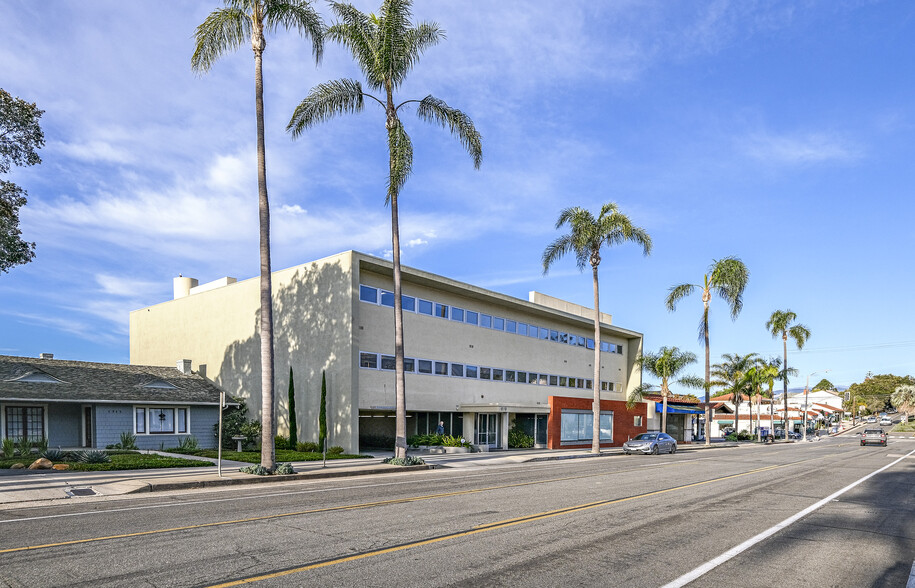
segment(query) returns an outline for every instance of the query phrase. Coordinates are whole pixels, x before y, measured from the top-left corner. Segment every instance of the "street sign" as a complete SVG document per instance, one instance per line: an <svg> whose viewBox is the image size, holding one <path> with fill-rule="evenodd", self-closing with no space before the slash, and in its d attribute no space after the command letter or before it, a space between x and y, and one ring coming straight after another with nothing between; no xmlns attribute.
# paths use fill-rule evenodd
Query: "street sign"
<svg viewBox="0 0 915 588"><path fill-rule="evenodd" d="M848 391L847 390L844 394L844 401L847 402L850 400L850 392Z"/></svg>

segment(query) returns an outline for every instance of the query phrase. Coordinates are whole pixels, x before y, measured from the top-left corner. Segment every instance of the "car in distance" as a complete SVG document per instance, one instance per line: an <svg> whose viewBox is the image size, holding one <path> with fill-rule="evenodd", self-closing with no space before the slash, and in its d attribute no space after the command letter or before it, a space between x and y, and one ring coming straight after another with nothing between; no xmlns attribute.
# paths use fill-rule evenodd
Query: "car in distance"
<svg viewBox="0 0 915 588"><path fill-rule="evenodd" d="M890 426L893 424L892 420L888 417L884 417L880 419L880 423L878 423L882 426Z"/></svg>
<svg viewBox="0 0 915 588"><path fill-rule="evenodd" d="M637 435L635 438L629 440L623 444L623 451L628 455L634 452L638 452L646 454L657 454L663 452L672 454L676 452L677 448L676 440L668 434L660 432L648 432Z"/></svg>
<svg viewBox="0 0 915 588"><path fill-rule="evenodd" d="M872 416L867 417L867 423L877 423L877 417L872 415Z"/></svg>
<svg viewBox="0 0 915 588"><path fill-rule="evenodd" d="M869 444L875 444L885 446L887 445L887 438L885 432L881 429L866 429L861 435L860 443L862 447Z"/></svg>

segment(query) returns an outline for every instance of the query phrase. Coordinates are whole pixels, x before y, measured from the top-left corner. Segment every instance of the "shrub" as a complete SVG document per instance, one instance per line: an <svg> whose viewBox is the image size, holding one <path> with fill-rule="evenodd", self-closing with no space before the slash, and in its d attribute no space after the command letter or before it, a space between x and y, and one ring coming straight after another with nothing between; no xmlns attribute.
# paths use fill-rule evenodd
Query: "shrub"
<svg viewBox="0 0 915 588"><path fill-rule="evenodd" d="M106 449L124 450L137 450L136 439L135 435L127 431L120 433L120 442L115 444L110 444L106 446Z"/></svg>
<svg viewBox="0 0 915 588"><path fill-rule="evenodd" d="M240 468L239 472L245 473L263 476L270 475L271 472L266 468L260 464L253 464L251 465Z"/></svg>
<svg viewBox="0 0 915 588"><path fill-rule="evenodd" d="M2 442L2 450L4 457L8 458L12 458L15 453L16 445L13 439L8 438L4 438Z"/></svg>
<svg viewBox="0 0 915 588"><path fill-rule="evenodd" d="M738 441L739 439L737 434L735 433L730 433L724 438L728 441Z"/></svg>
<svg viewBox="0 0 915 588"><path fill-rule="evenodd" d="M442 445L442 436L435 434L425 434L423 435L414 435L408 438L407 442L409 446L413 447L424 446L435 446Z"/></svg>
<svg viewBox="0 0 915 588"><path fill-rule="evenodd" d="M530 448L534 446L534 438L531 436L526 434L522 429L516 427L509 430L508 439L508 444L510 448Z"/></svg>
<svg viewBox="0 0 915 588"><path fill-rule="evenodd" d="M277 449L290 449L290 441L289 437L284 436L280 435L276 435L274 439L275 447Z"/></svg>
<svg viewBox="0 0 915 588"><path fill-rule="evenodd" d="M741 441L753 440L753 435L747 431L740 431L737 435L737 439Z"/></svg>
<svg viewBox="0 0 915 588"><path fill-rule="evenodd" d="M48 450L49 441L46 437L42 437L42 438L34 444L36 448L40 456L44 452Z"/></svg>
<svg viewBox="0 0 915 588"><path fill-rule="evenodd" d="M192 453L199 450L199 446L196 437L191 435L183 438L181 440L176 448L178 453Z"/></svg>
<svg viewBox="0 0 915 588"><path fill-rule="evenodd" d="M332 455L339 455L343 454L343 448L340 446L332 446L327 449L327 454Z"/></svg>
<svg viewBox="0 0 915 588"><path fill-rule="evenodd" d="M404 458L398 458L394 457L383 459L383 463L395 465L404 466L421 465L425 463L423 459L415 456L408 455Z"/></svg>
<svg viewBox="0 0 915 588"><path fill-rule="evenodd" d="M17 448L20 455L24 457L28 456L31 453L32 445L28 437L26 436L21 436L17 444Z"/></svg>
<svg viewBox="0 0 915 588"><path fill-rule="evenodd" d="M61 451L58 447L58 449L46 449L38 454L42 457L53 462L57 462L64 461L67 456L66 452Z"/></svg>
<svg viewBox="0 0 915 588"><path fill-rule="evenodd" d="M259 421L247 419L247 407L242 399L233 397L232 401L239 404L236 406L231 406L223 410L223 448L228 449L234 449L237 443L231 438L234 436L243 436L246 438L243 445L249 446L254 444L255 439L259 438L261 433L261 425ZM218 422L214 426L214 433L218 436Z"/></svg>
<svg viewBox="0 0 915 588"><path fill-rule="evenodd" d="M279 475L283 475L294 474L295 471L291 463L280 463L275 470L275 474Z"/></svg>
<svg viewBox="0 0 915 588"><path fill-rule="evenodd" d="M447 447L471 447L471 444L460 437L454 436L441 436L441 445Z"/></svg>
<svg viewBox="0 0 915 588"><path fill-rule="evenodd" d="M83 451L78 451L71 454L72 458L79 462L88 463L107 463L111 461L109 456L105 451L88 450Z"/></svg>
<svg viewBox="0 0 915 588"><path fill-rule="evenodd" d="M320 448L317 443L311 442L299 442L296 446L296 450L300 452L320 452Z"/></svg>

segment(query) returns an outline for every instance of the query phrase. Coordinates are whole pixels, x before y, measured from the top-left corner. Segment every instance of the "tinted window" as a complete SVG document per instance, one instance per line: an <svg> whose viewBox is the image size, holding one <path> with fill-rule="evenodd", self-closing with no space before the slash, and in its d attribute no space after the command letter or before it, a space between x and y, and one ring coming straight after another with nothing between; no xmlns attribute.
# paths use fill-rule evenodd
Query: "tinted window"
<svg viewBox="0 0 915 588"><path fill-rule="evenodd" d="M550 335L550 331L548 329L540 327L539 330L539 338L543 340L548 340Z"/></svg>
<svg viewBox="0 0 915 588"><path fill-rule="evenodd" d="M451 314L451 319L456 321L463 322L464 320L464 310L456 307L452 307Z"/></svg>
<svg viewBox="0 0 915 588"><path fill-rule="evenodd" d="M524 323L517 323L517 334L526 336L528 333L528 325Z"/></svg>
<svg viewBox="0 0 915 588"><path fill-rule="evenodd" d="M480 367L479 374L479 378L481 379L490 380L491 378L491 369L487 367Z"/></svg>
<svg viewBox="0 0 915 588"><path fill-rule="evenodd" d="M435 362L435 375L448 375L448 362Z"/></svg>
<svg viewBox="0 0 915 588"><path fill-rule="evenodd" d="M506 332L512 333L516 333L517 325L518 324L514 321L510 320L506 320L505 324L505 328Z"/></svg>
<svg viewBox="0 0 915 588"><path fill-rule="evenodd" d="M451 375L455 377L463 377L464 373L464 368L463 364L451 363Z"/></svg>
<svg viewBox="0 0 915 588"><path fill-rule="evenodd" d="M371 353L360 353L360 367L373 369L377 368L377 354Z"/></svg>
<svg viewBox="0 0 915 588"><path fill-rule="evenodd" d="M435 305L435 316L442 318L448 318L448 306L437 303Z"/></svg>
<svg viewBox="0 0 915 588"><path fill-rule="evenodd" d="M404 371L410 373L414 372L415 366L415 360L412 358L404 358Z"/></svg>
<svg viewBox="0 0 915 588"><path fill-rule="evenodd" d="M492 371L492 377L493 381L503 381L503 373L504 373L502 369L495 369L495 367Z"/></svg>
<svg viewBox="0 0 915 588"><path fill-rule="evenodd" d="M493 324L492 328L493 328L500 331L504 330L504 324L505 322L503 318L495 317L493 320Z"/></svg>
<svg viewBox="0 0 915 588"><path fill-rule="evenodd" d="M471 311L466 311L466 323L474 325L478 325L478 318L479 316L477 312Z"/></svg>
<svg viewBox="0 0 915 588"><path fill-rule="evenodd" d="M467 365L465 369L465 377L470 378L478 378L478 370L477 366L473 366Z"/></svg>
<svg viewBox="0 0 915 588"><path fill-rule="evenodd" d="M511 370L506 370L505 373L505 381L508 382L515 382L515 372Z"/></svg>
<svg viewBox="0 0 915 588"><path fill-rule="evenodd" d="M385 306L394 307L394 296L393 292L382 290L381 293L381 304Z"/></svg>
<svg viewBox="0 0 915 588"><path fill-rule="evenodd" d="M414 312L416 305L416 300L414 297L406 296L402 296L402 307L404 311Z"/></svg>
<svg viewBox="0 0 915 588"><path fill-rule="evenodd" d="M360 285L360 300L363 301L373 303L377 303L377 289L369 286Z"/></svg>
<svg viewBox="0 0 915 588"><path fill-rule="evenodd" d="M396 362L394 356L382 355L381 358L381 369L386 370L394 370Z"/></svg>
<svg viewBox="0 0 915 588"><path fill-rule="evenodd" d="M431 374L432 372L432 360L424 360L420 359L418 362L418 373Z"/></svg>
<svg viewBox="0 0 915 588"><path fill-rule="evenodd" d="M492 326L492 318L490 315L482 314L480 316L480 327L491 328Z"/></svg>
<svg viewBox="0 0 915 588"><path fill-rule="evenodd" d="M419 300L419 313L429 315L433 315L433 303L429 301L423 300Z"/></svg>

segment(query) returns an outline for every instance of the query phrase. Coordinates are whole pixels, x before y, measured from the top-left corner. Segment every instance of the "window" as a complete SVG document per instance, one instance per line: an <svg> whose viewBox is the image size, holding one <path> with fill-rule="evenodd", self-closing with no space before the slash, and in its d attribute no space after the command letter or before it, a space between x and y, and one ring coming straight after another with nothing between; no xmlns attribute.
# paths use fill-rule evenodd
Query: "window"
<svg viewBox="0 0 915 588"><path fill-rule="evenodd" d="M424 360L420 359L418 362L418 373L428 374L432 374L432 360Z"/></svg>
<svg viewBox="0 0 915 588"><path fill-rule="evenodd" d="M376 288L371 287L363 285L360 285L360 300L366 302L377 304L378 298L378 292Z"/></svg>
<svg viewBox="0 0 915 588"><path fill-rule="evenodd" d="M593 391L593 381L589 379L587 379L585 383L585 388L588 389L592 389Z"/></svg>
<svg viewBox="0 0 915 588"><path fill-rule="evenodd" d="M412 358L404 358L404 373L410 373L414 372L415 368L415 360Z"/></svg>
<svg viewBox="0 0 915 588"><path fill-rule="evenodd" d="M585 337L581 336L577 336L577 345L581 347L585 347L586 345L586 341Z"/></svg>
<svg viewBox="0 0 915 588"><path fill-rule="evenodd" d="M495 369L495 367L492 371L492 380L495 381L503 381L504 370L500 369Z"/></svg>
<svg viewBox="0 0 915 588"><path fill-rule="evenodd" d="M560 376L559 379L559 384L557 384L561 387L566 387L567 385L568 378L564 376Z"/></svg>
<svg viewBox="0 0 915 588"><path fill-rule="evenodd" d="M464 377L464 364L451 363L451 376L458 377Z"/></svg>
<svg viewBox="0 0 915 588"><path fill-rule="evenodd" d="M540 327L539 330L539 338L542 340L548 340L550 335L550 331L546 328Z"/></svg>
<svg viewBox="0 0 915 588"><path fill-rule="evenodd" d="M549 385L552 386L557 386L558 384L558 376L554 375L550 375L549 378Z"/></svg>
<svg viewBox="0 0 915 588"><path fill-rule="evenodd" d="M6 437L10 439L14 439L18 441L21 437L26 437L31 441L40 441L46 437L44 427L44 407L36 407L8 406L6 409Z"/></svg>
<svg viewBox="0 0 915 588"><path fill-rule="evenodd" d="M522 371L518 371L517 374L517 382L520 383L527 383L527 373Z"/></svg>
<svg viewBox="0 0 915 588"><path fill-rule="evenodd" d="M621 345L617 345L616 348L616 353L619 354L623 354L623 346Z"/></svg>
<svg viewBox="0 0 915 588"><path fill-rule="evenodd" d="M538 338L538 327L534 325L529 325L528 334L529 336L534 338Z"/></svg>
<svg viewBox="0 0 915 588"><path fill-rule="evenodd" d="M135 425L137 433L146 433L146 423L145 408L137 407L135 410Z"/></svg>
<svg viewBox="0 0 915 588"><path fill-rule="evenodd" d="M593 350L595 348L595 344L593 339L589 338L588 337L586 345L587 349Z"/></svg>
<svg viewBox="0 0 915 588"><path fill-rule="evenodd" d="M559 335L559 342L565 344L569 343L568 342L568 334L564 332L560 332Z"/></svg>
<svg viewBox="0 0 915 588"><path fill-rule="evenodd" d="M612 382L608 382L608 387L609 391L614 391L614 383Z"/></svg>
<svg viewBox="0 0 915 588"><path fill-rule="evenodd" d="M448 362L441 362L435 361L435 374L439 375L448 376Z"/></svg>
<svg viewBox="0 0 915 588"><path fill-rule="evenodd" d="M548 381L547 382L548 378L547 374L540 374L538 384L541 385L547 385Z"/></svg>
<svg viewBox="0 0 915 588"><path fill-rule="evenodd" d="M478 325L479 319L479 313L472 311L466 311L466 323L474 325Z"/></svg>
<svg viewBox="0 0 915 588"><path fill-rule="evenodd" d="M611 351L610 344L605 342L601 342L600 347L601 352L609 352Z"/></svg>
<svg viewBox="0 0 915 588"><path fill-rule="evenodd" d="M150 408L148 411L148 432L151 434L162 434L175 433L175 408Z"/></svg>
<svg viewBox="0 0 915 588"><path fill-rule="evenodd" d="M464 310L456 307L452 307L451 314L451 320L462 322L464 322Z"/></svg>
<svg viewBox="0 0 915 588"><path fill-rule="evenodd" d="M184 408L176 408L176 425L177 433L182 434L187 434L187 420L188 409Z"/></svg>
<svg viewBox="0 0 915 588"><path fill-rule="evenodd" d="M517 323L517 334L520 335L526 336L528 333L528 325L525 323L519 323L521 322Z"/></svg>
<svg viewBox="0 0 915 588"><path fill-rule="evenodd" d="M528 373L528 383L531 384L537 384L538 382L538 374L536 373Z"/></svg>
<svg viewBox="0 0 915 588"><path fill-rule="evenodd" d="M378 358L377 354L373 353L369 353L361 352L360 355L360 367L364 368L377 369L378 365Z"/></svg>
<svg viewBox="0 0 915 588"><path fill-rule="evenodd" d="M593 414L589 411L562 410L560 422L561 427L560 436L561 442L572 443L577 443L586 441L590 442L593 438ZM601 441L612 441L612 413L601 412L599 424Z"/></svg>
<svg viewBox="0 0 915 588"><path fill-rule="evenodd" d="M515 371L511 370L506 370L505 373L505 381L508 382L514 382L516 381L515 376Z"/></svg>
<svg viewBox="0 0 915 588"><path fill-rule="evenodd" d="M580 378L578 378L577 381L577 388L582 389L585 387L584 382L585 384L584 379Z"/></svg>
<svg viewBox="0 0 915 588"><path fill-rule="evenodd" d="M392 307L394 306L394 296L393 292L386 291L381 289L381 296L380 301L381 305Z"/></svg>
<svg viewBox="0 0 915 588"><path fill-rule="evenodd" d="M642 416L640 415L636 415L635 417L634 415L634 420L633 425L636 427L642 427L643 425Z"/></svg>
<svg viewBox="0 0 915 588"><path fill-rule="evenodd" d="M497 317L496 316L493 320L493 327L491 328L502 331L504 330L505 323L505 319Z"/></svg>
<svg viewBox="0 0 915 588"><path fill-rule="evenodd" d="M381 370L395 370L396 361L394 356L382 355L381 358Z"/></svg>
<svg viewBox="0 0 915 588"><path fill-rule="evenodd" d="M435 307L435 316L441 318L448 318L448 306L436 302Z"/></svg>
<svg viewBox="0 0 915 588"><path fill-rule="evenodd" d="M550 330L550 332L549 337L550 341L557 342L559 341L559 336L558 331L554 330Z"/></svg>
<svg viewBox="0 0 915 588"><path fill-rule="evenodd" d="M470 378L474 378L474 379L478 377L478 366L473 366L467 365L465 369L465 377Z"/></svg>
<svg viewBox="0 0 915 588"><path fill-rule="evenodd" d="M608 382L604 381L601 381L601 390L604 391L608 391Z"/></svg>
<svg viewBox="0 0 915 588"><path fill-rule="evenodd" d="M510 320L506 320L505 324L505 328L506 332L511 333L516 333L517 325L518 324L514 321Z"/></svg>
<svg viewBox="0 0 915 588"><path fill-rule="evenodd" d="M402 308L404 311L415 312L416 304L416 300L414 297L406 296L402 296Z"/></svg>
<svg viewBox="0 0 915 588"><path fill-rule="evenodd" d="M429 315L433 315L433 302L420 299L418 309L419 309L419 313Z"/></svg>
<svg viewBox="0 0 915 588"><path fill-rule="evenodd" d="M480 327L491 328L492 326L492 316L484 314L480 314Z"/></svg>
<svg viewBox="0 0 915 588"><path fill-rule="evenodd" d="M489 380L491 379L491 369L487 367L480 367L479 377L480 379Z"/></svg>

